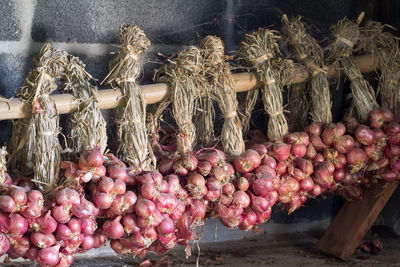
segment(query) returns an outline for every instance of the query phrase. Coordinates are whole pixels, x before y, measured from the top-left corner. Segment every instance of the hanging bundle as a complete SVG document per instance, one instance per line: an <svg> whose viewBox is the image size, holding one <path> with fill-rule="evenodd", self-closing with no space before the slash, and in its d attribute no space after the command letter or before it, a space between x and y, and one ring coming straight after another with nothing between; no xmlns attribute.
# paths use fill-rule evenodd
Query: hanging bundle
<svg viewBox="0 0 400 267"><path fill-rule="evenodd" d="M65 71L63 89L64 93L71 93L79 103L78 110L72 113L69 117L68 139L69 143L69 148L76 153L80 153L88 149L92 149L96 147L100 147L103 153L107 145L106 123L100 110L98 98L98 89L90 83L92 76L85 71L85 64L77 57L73 56L69 56L68 60L68 64Z"/></svg>
<svg viewBox="0 0 400 267"><path fill-rule="evenodd" d="M224 45L221 39L215 36L207 36L200 41L200 48L202 49L204 62L204 71L207 75L208 82L212 92L212 96L218 104L224 116L224 122L221 134L221 142L225 153L231 156L237 156L244 152L245 147L243 139L242 126L237 112L238 108L238 104L234 87L235 83L228 63L225 62Z"/></svg>
<svg viewBox="0 0 400 267"><path fill-rule="evenodd" d="M288 117L289 122L291 130L296 131L302 131L306 127L308 118L308 113L310 109L310 104L308 100L308 96L306 88L307 82L301 83L292 84L289 91L288 102L288 108L289 112L287 117Z"/></svg>
<svg viewBox="0 0 400 267"><path fill-rule="evenodd" d="M0 150L0 187L4 185L8 179L7 168L7 163L6 159L7 153L6 147L1 147Z"/></svg>
<svg viewBox="0 0 400 267"><path fill-rule="evenodd" d="M362 18L363 14L361 14L357 22L357 23L345 18L341 20L335 25L331 27L331 31L335 39L330 45L328 59L337 63L339 68L343 70L344 73L351 83L350 86L352 96L355 109L355 114L349 114L351 115L355 115L360 121L365 122L369 112L379 107L379 106L376 100L375 93L372 87L363 77L360 71L351 58L354 46L358 44L360 35L359 28L359 24Z"/></svg>
<svg viewBox="0 0 400 267"><path fill-rule="evenodd" d="M141 69L140 56L150 47L150 41L138 26L130 25L122 25L120 29L120 42L122 47L116 54L110 63L110 72L102 83L110 84L114 88L120 90L123 96L123 104L119 107L115 109L115 114L117 129L118 147L117 154L121 159L125 161L138 173L146 170L150 170L154 169L156 164L152 149L148 139L146 127L146 108L144 96L141 88L136 80L140 74Z"/></svg>
<svg viewBox="0 0 400 267"><path fill-rule="evenodd" d="M361 37L361 47L365 53L372 54L379 62L379 67L380 71L379 82L377 92L379 96L381 106L389 109L396 114L400 114L400 70L399 66L400 62L400 56L397 38L388 32L384 32L385 25L383 25L379 22L375 21L367 21L360 31Z"/></svg>
<svg viewBox="0 0 400 267"><path fill-rule="evenodd" d="M60 145L58 140L59 128L59 119L54 102L49 96L57 87L55 79L60 77L64 73L64 69L67 63L67 54L50 48L48 43L41 48L39 55L35 58L36 68L30 71L22 86L17 93L18 97L29 106L31 113L31 117L15 121L9 147L10 155L9 164L9 168L14 175L33 175L33 181L39 189L46 191L53 189L57 184L60 160Z"/></svg>
<svg viewBox="0 0 400 267"><path fill-rule="evenodd" d="M268 136L271 141L281 141L284 135L288 134L288 127L286 118L284 114L282 91L284 86L288 81L293 70L293 66L291 61L280 59L273 59L279 52L277 40L281 39L277 32L265 28L261 28L249 34L246 34L240 45L239 52L239 57L246 62L255 68L262 84L262 92L264 108L269 117L268 126Z"/></svg>
<svg viewBox="0 0 400 267"><path fill-rule="evenodd" d="M172 109L172 113L178 127L177 142L177 150L181 157L182 157L193 151L196 139L196 129L192 119L194 112L196 109L196 103L200 94L198 83L201 74L202 64L200 51L196 46L192 46L185 50L180 52L176 60L169 62L170 66L162 69L164 75L164 79L169 84L171 97Z"/></svg>
<svg viewBox="0 0 400 267"><path fill-rule="evenodd" d="M240 121L241 119L241 124L243 128L242 133L243 131L243 137L246 138L248 133L250 129L250 126L251 114L254 108L258 98L259 92L258 88L257 90L252 90L247 92L239 93L238 96L239 108L238 106Z"/></svg>
<svg viewBox="0 0 400 267"><path fill-rule="evenodd" d="M282 20L284 24L281 31L285 34L289 44L293 51L296 58L300 63L304 64L312 76L310 84L311 88L309 92L311 99L309 114L312 121L316 121L321 122L328 123L332 122L331 105L329 86L327 75L327 68L324 63L324 55L322 50L315 39L306 33L305 27L301 20L300 16L289 20L287 16L283 15ZM306 112L303 110L291 110L292 112L297 113ZM299 104L299 107L304 106Z"/></svg>
<svg viewBox="0 0 400 267"><path fill-rule="evenodd" d="M199 98L196 105L197 105L196 113L193 117L193 122L195 126L196 130L196 138L197 136L196 144L198 149L209 146L215 138L214 129L214 122L215 112L211 95L210 87L206 86L204 82L202 82L201 93L202 97ZM199 80L205 77L205 74L199 76Z"/></svg>

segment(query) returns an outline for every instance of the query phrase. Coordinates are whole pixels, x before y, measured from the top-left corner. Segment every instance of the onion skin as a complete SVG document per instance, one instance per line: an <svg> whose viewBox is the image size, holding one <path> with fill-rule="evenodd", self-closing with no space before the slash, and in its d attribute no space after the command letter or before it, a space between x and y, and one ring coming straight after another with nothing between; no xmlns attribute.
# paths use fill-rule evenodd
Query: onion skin
<svg viewBox="0 0 400 267"><path fill-rule="evenodd" d="M315 150L315 151L320 152L324 150L327 146L324 142L323 143L321 137L316 135L312 135L311 137L310 135L310 141L313 146Z"/></svg>
<svg viewBox="0 0 400 267"><path fill-rule="evenodd" d="M122 216L119 216L114 219L110 220L107 220L103 225L102 229L103 233L111 239L116 239L121 238L124 234L124 229L121 223L120 222L120 218L121 220Z"/></svg>
<svg viewBox="0 0 400 267"><path fill-rule="evenodd" d="M313 122L305 128L305 132L309 134L310 136L313 135L317 135L317 136L321 135L323 127L323 123L321 122Z"/></svg>
<svg viewBox="0 0 400 267"><path fill-rule="evenodd" d="M6 195L0 195L0 210L5 213L12 213L16 211L17 211L16 205L14 200L10 196Z"/></svg>
<svg viewBox="0 0 400 267"><path fill-rule="evenodd" d="M307 150L306 153L305 158L310 160L314 159L317 153L312 143L311 143L307 146Z"/></svg>
<svg viewBox="0 0 400 267"><path fill-rule="evenodd" d="M201 161L199 162L198 163L197 168L197 172L203 176L205 177L205 176L209 175L209 172L210 174L212 168L211 164L207 161Z"/></svg>
<svg viewBox="0 0 400 267"><path fill-rule="evenodd" d="M354 141L352 137L348 135L343 135L338 138L334 139L333 144L334 144L334 148L340 153L345 154L352 150L354 147Z"/></svg>
<svg viewBox="0 0 400 267"><path fill-rule="evenodd" d="M309 177L307 177L303 179L299 182L300 190L301 191L306 192L310 191L314 189L314 182L312 178L308 176Z"/></svg>
<svg viewBox="0 0 400 267"><path fill-rule="evenodd" d="M250 185L248 180L244 177L240 177L237 182L237 186L238 190L243 191L247 191L249 187L249 185Z"/></svg>
<svg viewBox="0 0 400 267"><path fill-rule="evenodd" d="M250 172L256 168L261 164L261 158L257 151L250 149L248 149L242 154L234 159L234 163L235 170L241 173L246 173Z"/></svg>
<svg viewBox="0 0 400 267"><path fill-rule="evenodd" d="M55 246L44 248L39 250L38 254L37 259L39 263L43 263L51 266L52 265L56 265L60 260L59 252L60 246L60 245L55 245Z"/></svg>
<svg viewBox="0 0 400 267"><path fill-rule="evenodd" d="M47 247L52 246L56 243L56 239L55 239L54 235L50 234L45 234L38 232L34 232L30 234L30 239L33 244L39 248L43 248Z"/></svg>
<svg viewBox="0 0 400 267"><path fill-rule="evenodd" d="M282 162L288 159L290 155L291 146L287 144L283 143L275 143L273 146L273 155L275 159Z"/></svg>
<svg viewBox="0 0 400 267"><path fill-rule="evenodd" d="M350 166L349 167L350 172L353 173L357 172L363 168L364 168L365 164L367 160L367 156L363 149L359 148L355 148L346 154L346 158L347 162Z"/></svg>
<svg viewBox="0 0 400 267"><path fill-rule="evenodd" d="M355 131L355 137L357 141L363 145L367 146L373 144L375 138L374 135L374 131L372 131L369 127L364 125L360 125Z"/></svg>
<svg viewBox="0 0 400 267"><path fill-rule="evenodd" d="M0 233L0 256L4 255L9 249L10 248L10 244L8 239L4 234Z"/></svg>

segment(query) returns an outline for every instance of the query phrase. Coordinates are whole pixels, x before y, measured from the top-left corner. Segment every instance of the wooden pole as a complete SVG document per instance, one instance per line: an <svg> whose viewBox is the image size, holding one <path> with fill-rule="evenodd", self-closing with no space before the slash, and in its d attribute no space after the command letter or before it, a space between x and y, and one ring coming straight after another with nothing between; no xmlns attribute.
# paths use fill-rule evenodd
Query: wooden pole
<svg viewBox="0 0 400 267"><path fill-rule="evenodd" d="M0 120L17 119L27 117L30 111L19 98L14 98L7 101L0 101ZM144 92L146 103L151 104L157 103L163 100L168 95L168 88L167 84L161 83L156 84L144 85L142 87ZM235 88L237 92L245 92L259 87L259 82L255 74L251 72L233 74L236 84ZM68 94L51 95L50 97L55 101L57 110L59 114L64 114L74 112L78 107L78 103L72 95ZM120 103L121 95L120 90L106 89L104 90L99 90L99 99L100 109L111 109L117 107ZM354 57L354 62L362 72L368 72L376 70L378 63L376 59L368 55ZM305 68L305 67L299 64L295 64L295 68L292 74L291 83L300 83L309 79L310 75ZM334 66L329 66L327 74L328 78L336 78L338 75Z"/></svg>

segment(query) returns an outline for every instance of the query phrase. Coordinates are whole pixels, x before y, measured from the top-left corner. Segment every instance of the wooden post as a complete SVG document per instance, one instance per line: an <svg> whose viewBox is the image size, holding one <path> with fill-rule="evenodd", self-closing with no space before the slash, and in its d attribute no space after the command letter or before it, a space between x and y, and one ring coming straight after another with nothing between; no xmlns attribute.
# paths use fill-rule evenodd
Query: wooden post
<svg viewBox="0 0 400 267"><path fill-rule="evenodd" d="M399 184L396 182L384 185L379 184L365 190L363 194L363 199L359 201L346 202L320 240L317 246L322 252L335 256L343 260L349 260L376 219L379 214Z"/></svg>

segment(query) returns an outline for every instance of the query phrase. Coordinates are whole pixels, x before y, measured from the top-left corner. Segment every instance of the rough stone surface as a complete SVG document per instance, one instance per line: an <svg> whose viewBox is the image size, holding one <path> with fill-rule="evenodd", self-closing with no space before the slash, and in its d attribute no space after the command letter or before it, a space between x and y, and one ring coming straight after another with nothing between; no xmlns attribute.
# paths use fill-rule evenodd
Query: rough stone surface
<svg viewBox="0 0 400 267"><path fill-rule="evenodd" d="M19 19L15 17L14 6L14 1L8 0L2 0L4 1L0 1L0 40L19 40L21 36L20 26L19 23Z"/></svg>
<svg viewBox="0 0 400 267"><path fill-rule="evenodd" d="M168 0L164 1L150 0L139 0L135 1L123 0L111 1L105 0L95 1L85 0L81 1L45 0L38 0L35 11L33 23L32 37L36 41L51 40L65 42L81 42L118 43L118 27L124 23L138 24L142 28L154 43L191 43L204 34L214 34L218 32L214 21L220 14L224 5L224 1L205 0L201 1L193 0Z"/></svg>

